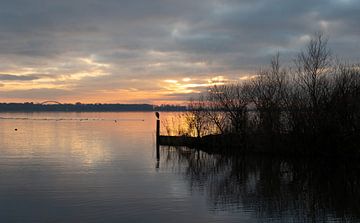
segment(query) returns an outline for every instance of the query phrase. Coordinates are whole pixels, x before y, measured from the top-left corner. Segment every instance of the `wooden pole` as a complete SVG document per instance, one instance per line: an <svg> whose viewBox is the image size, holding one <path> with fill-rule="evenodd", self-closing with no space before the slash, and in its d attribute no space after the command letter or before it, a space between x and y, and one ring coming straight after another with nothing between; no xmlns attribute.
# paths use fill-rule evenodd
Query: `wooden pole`
<svg viewBox="0 0 360 223"><path fill-rule="evenodd" d="M160 135L160 119L159 114L158 112L154 113L156 114L156 119L157 117L156 122L156 156L157 160L160 160L160 147L159 143Z"/></svg>

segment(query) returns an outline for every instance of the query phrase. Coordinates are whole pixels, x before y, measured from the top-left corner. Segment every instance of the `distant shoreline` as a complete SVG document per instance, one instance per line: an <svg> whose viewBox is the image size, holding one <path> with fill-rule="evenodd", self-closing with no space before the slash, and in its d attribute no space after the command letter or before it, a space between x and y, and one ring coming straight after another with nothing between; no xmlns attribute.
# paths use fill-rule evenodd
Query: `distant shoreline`
<svg viewBox="0 0 360 223"><path fill-rule="evenodd" d="M46 104L24 103L0 103L0 112L142 112L167 111L171 112L182 111L187 111L187 106L171 105L160 105L160 106L149 104L79 104L81 103L73 104Z"/></svg>
<svg viewBox="0 0 360 223"><path fill-rule="evenodd" d="M136 113L149 113L159 111L159 110L150 111L144 110L133 110L111 111L84 111L86 110L80 111L41 111L25 111L21 110L15 111L6 111L0 110L0 114L3 113L101 113L112 113L110 112L121 113L131 112ZM184 111L178 110L171 111L169 110L163 110L159 112L163 112L168 113L166 112L173 113L171 112L178 113L185 112L185 109Z"/></svg>

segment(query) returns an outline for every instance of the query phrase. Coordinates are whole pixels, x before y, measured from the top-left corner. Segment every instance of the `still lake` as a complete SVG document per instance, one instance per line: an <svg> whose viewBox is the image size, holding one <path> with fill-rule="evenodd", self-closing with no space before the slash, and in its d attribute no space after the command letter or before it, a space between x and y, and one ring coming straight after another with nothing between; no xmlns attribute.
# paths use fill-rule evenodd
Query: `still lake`
<svg viewBox="0 0 360 223"><path fill-rule="evenodd" d="M358 163L327 161L320 159L309 160L246 156L229 158L181 148L161 147L161 159L157 162L155 152L155 115L149 112L137 112L71 113L52 112L48 113L0 113L0 222L360 222L360 173ZM174 115L171 113L161 113L162 117Z"/></svg>

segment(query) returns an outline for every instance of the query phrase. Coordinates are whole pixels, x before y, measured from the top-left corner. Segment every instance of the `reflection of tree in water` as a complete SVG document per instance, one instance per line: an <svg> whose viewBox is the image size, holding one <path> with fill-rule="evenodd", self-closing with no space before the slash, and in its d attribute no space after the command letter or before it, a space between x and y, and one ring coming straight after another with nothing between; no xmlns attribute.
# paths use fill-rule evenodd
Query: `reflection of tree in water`
<svg viewBox="0 0 360 223"><path fill-rule="evenodd" d="M311 159L291 159L253 156L227 157L216 155L212 155L183 148L172 148L163 150L164 163L180 173L184 173L185 177L190 183L191 189L199 189L206 193L214 209L219 210L236 211L241 209L254 212L261 221L308 222L321 222L333 219L342 222L349 222L360 221L360 166L355 163L331 160Z"/></svg>

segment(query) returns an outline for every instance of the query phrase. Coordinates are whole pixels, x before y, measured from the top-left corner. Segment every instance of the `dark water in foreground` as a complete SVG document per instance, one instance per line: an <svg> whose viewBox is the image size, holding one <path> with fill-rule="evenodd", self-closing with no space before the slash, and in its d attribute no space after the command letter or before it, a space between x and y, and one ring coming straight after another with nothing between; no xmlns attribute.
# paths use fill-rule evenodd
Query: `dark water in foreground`
<svg viewBox="0 0 360 223"><path fill-rule="evenodd" d="M229 158L193 151L183 148L161 148L161 161L157 163L155 157L154 118L152 113L46 113L20 114L0 113L0 133L0 222L360 222L360 171L359 164L320 160L278 159L267 157L245 157Z"/></svg>

